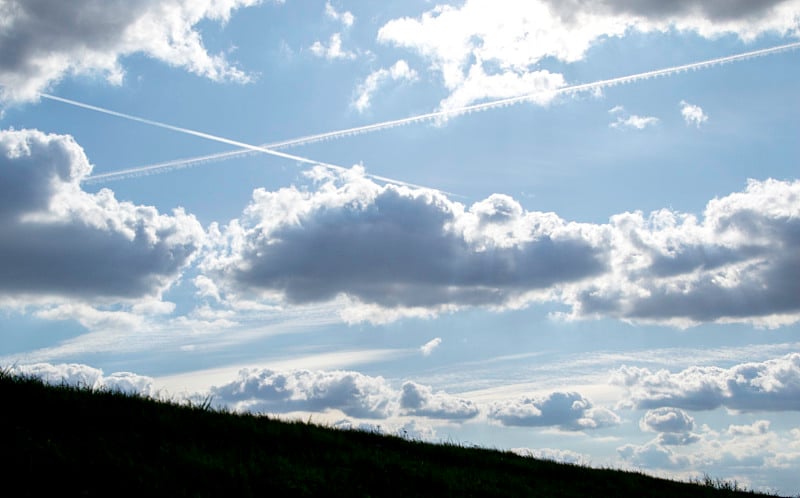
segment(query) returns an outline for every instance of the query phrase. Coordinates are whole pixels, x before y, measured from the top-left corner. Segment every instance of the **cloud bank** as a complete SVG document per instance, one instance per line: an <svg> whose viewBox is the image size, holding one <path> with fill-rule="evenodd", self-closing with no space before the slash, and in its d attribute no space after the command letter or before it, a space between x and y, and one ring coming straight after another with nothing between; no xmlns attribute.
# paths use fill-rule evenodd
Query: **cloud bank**
<svg viewBox="0 0 800 498"><path fill-rule="evenodd" d="M196 25L204 20L226 22L234 10L258 4L262 0L138 0L122 1L72 0L68 2L56 2L48 0L5 0L0 5L0 100L34 100L38 94L67 75L98 74L118 85L125 75L120 59L137 52L216 81L248 82L250 76L229 63L223 55L208 54Z"/></svg>
<svg viewBox="0 0 800 498"><path fill-rule="evenodd" d="M46 134L36 130L0 130L0 299L22 302L40 299L100 302L159 297L162 291L169 287L196 255L205 237L204 231L194 217L177 208L171 215L160 214L155 208L117 201L112 192L104 189L93 195L80 189L80 180L91 172L91 167L82 149L70 136Z"/></svg>
<svg viewBox="0 0 800 498"><path fill-rule="evenodd" d="M729 368L695 366L675 373L664 370L653 372L645 368L623 366L614 373L613 382L626 388L627 394L625 404L639 408L673 407L691 410L711 410L721 407L743 411L800 411L800 354L793 353L783 357L759 362L739 364ZM669 412L654 412L662 418L663 425L671 422L665 418ZM645 425L655 427L653 421L642 421ZM676 417L671 423L681 423Z"/></svg>
<svg viewBox="0 0 800 498"><path fill-rule="evenodd" d="M513 198L497 194L467 207L435 191L387 185L380 186L365 178L357 168L341 174L315 173L318 183L313 191L291 187L272 192L258 189L242 218L212 231L214 248L199 266L223 293L289 304L343 301L345 307L361 309L347 316L378 321L409 315L428 315L474 306L500 309L547 301L564 303L571 310L559 316L568 320L604 317L685 327L704 322L743 322L772 327L800 320L800 193L800 182L750 181L745 191L709 201L702 218L664 209L648 215L636 211L612 216L608 224L568 223L553 213L526 211Z"/></svg>

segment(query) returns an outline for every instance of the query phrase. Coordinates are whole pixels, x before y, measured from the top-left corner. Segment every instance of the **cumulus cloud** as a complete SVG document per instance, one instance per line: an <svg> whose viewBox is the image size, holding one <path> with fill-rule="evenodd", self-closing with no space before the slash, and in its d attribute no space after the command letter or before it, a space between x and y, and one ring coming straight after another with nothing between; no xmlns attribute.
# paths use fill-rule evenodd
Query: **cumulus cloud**
<svg viewBox="0 0 800 498"><path fill-rule="evenodd" d="M512 448L508 450L520 456L571 464L586 466L590 465L591 459L587 454L580 453L569 450L548 448Z"/></svg>
<svg viewBox="0 0 800 498"><path fill-rule="evenodd" d="M113 83L120 83L125 73L119 59L135 53L141 53L216 81L248 82L250 76L229 63L222 54L212 55L205 48L197 24L204 20L226 22L234 10L258 4L261 0L140 0L105 2L93 0L75 0L68 2L55 2L48 0L5 0L0 5L0 100L35 100L38 93L67 75L84 74L100 74Z"/></svg>
<svg viewBox="0 0 800 498"><path fill-rule="evenodd" d="M767 420L759 420L748 425L730 425L727 431L728 434L734 436L758 436L767 434L769 431L771 423Z"/></svg>
<svg viewBox="0 0 800 498"><path fill-rule="evenodd" d="M211 393L216 401L240 411L261 412L321 411L337 409L350 416L361 418L386 418L396 411L396 393L382 377L372 377L349 371L319 371L297 370L282 372L265 369L242 369L235 380L226 384L212 388Z"/></svg>
<svg viewBox="0 0 800 498"><path fill-rule="evenodd" d="M643 129L647 127L656 125L659 121L657 117L648 116L628 115L626 116L619 116L616 121L612 122L609 126L616 128L631 128L639 130Z"/></svg>
<svg viewBox="0 0 800 498"><path fill-rule="evenodd" d="M488 417L507 426L526 426L530 427L547 426L557 426L566 430L577 430L594 429L618 425L621 419L613 412L601 407L593 407L591 402L580 394L575 392L554 392L545 396L539 397L525 397L514 400L506 400L494 403L489 407Z"/></svg>
<svg viewBox="0 0 800 498"><path fill-rule="evenodd" d="M149 396L156 394L152 378L128 372L117 372L106 376L102 370L81 364L58 364L39 363L35 364L14 366L6 369L11 375L24 375L38 378L47 383L58 385L65 385L96 390L105 389L133 394L138 394Z"/></svg>
<svg viewBox="0 0 800 498"><path fill-rule="evenodd" d="M400 407L409 414L444 419L468 419L477 416L479 412L478 406L474 402L452 396L443 392L434 392L430 387L411 382L407 382L402 385L400 400Z"/></svg>
<svg viewBox="0 0 800 498"><path fill-rule="evenodd" d="M762 362L744 363L729 368L711 367L691 367L675 373L664 370L653 372L645 368L623 366L612 375L612 382L627 389L627 403L638 408L675 407L692 410L711 410L721 407L744 411L800 411L800 354L793 353L783 357Z"/></svg>
<svg viewBox="0 0 800 498"><path fill-rule="evenodd" d="M605 271L604 230L599 227L565 222L552 213L525 212L516 201L506 196L493 196L468 208L436 192L390 185L380 186L364 178L357 168L340 177L327 179L314 191L305 191L292 187L273 192L257 189L243 219L235 221L214 237L216 246L200 267L235 293L250 292L296 304L329 301L341 295L366 305L377 305L387 310L446 309L476 305L498 307L519 305L526 294L565 282L577 281Z"/></svg>
<svg viewBox="0 0 800 498"><path fill-rule="evenodd" d="M416 81L418 77L417 72L410 68L405 60L399 60L388 69L382 68L377 70L368 75L366 79L359 85L356 91L357 95L352 105L361 113L368 109L371 105L372 98L379 88L390 81L406 81L411 82Z"/></svg>
<svg viewBox="0 0 800 498"><path fill-rule="evenodd" d="M610 273L584 287L574 287L572 296L565 295L565 300L573 304L573 316L608 316L636 321L668 323L683 326L706 322L743 322L769 327L796 322L800 317L800 204L800 182L749 181L745 191L709 201L702 221L693 215L677 213L666 209L654 212L648 217L639 212L616 215L611 218L613 237Z"/></svg>
<svg viewBox="0 0 800 498"><path fill-rule="evenodd" d="M689 103L685 101L680 101L681 113L687 125L694 125L698 128L708 120L708 117L701 107Z"/></svg>
<svg viewBox="0 0 800 498"><path fill-rule="evenodd" d="M796 33L800 0L753 2L742 0L734 2L689 0L674 2L611 0L597 2L585 0L562 1L558 0L468 0L456 6L438 5L416 18L406 17L389 20L378 32L380 42L411 50L428 60L451 95L440 103L441 108L459 107L483 99L500 98L557 88L563 84L562 75L542 71L538 65L548 57L569 63L583 59L589 48L607 37L621 37L632 31L692 31L708 38L729 32L749 41L762 33L773 32L780 34ZM547 103L551 98L545 91L539 103Z"/></svg>
<svg viewBox="0 0 800 498"><path fill-rule="evenodd" d="M311 52L315 55L330 60L344 59L346 60L355 58L356 54L353 52L345 50L342 47L341 33L334 33L331 36L326 45L319 41L315 41L310 48Z"/></svg>
<svg viewBox="0 0 800 498"><path fill-rule="evenodd" d="M694 419L687 413L680 409L668 407L661 407L647 412L640 421L639 425L642 430L648 432L656 432L660 433L655 442L663 446L670 446L687 445L697 442L700 438L698 435L691 432L695 426Z"/></svg>
<svg viewBox="0 0 800 498"><path fill-rule="evenodd" d="M435 349L442 343L442 339L437 337L428 342L420 347L420 352L425 356L430 356Z"/></svg>
<svg viewBox="0 0 800 498"><path fill-rule="evenodd" d="M742 322L771 327L800 321L800 182L750 181L745 191L709 201L702 218L665 209L649 214L634 212L612 216L608 224L569 223L553 213L526 211L510 196L495 194L468 207L430 190L376 184L364 177L362 168L335 174L314 173L319 182L314 189L286 188L273 192L257 189L242 218L212 231L214 248L200 266L221 292L282 304L304 304L340 300L342 316L350 320L386 321L406 316L430 316L476 305L495 309L525 306L532 302L555 301L572 309L556 316L566 319L605 317L686 327L705 322Z"/></svg>
<svg viewBox="0 0 800 498"><path fill-rule="evenodd" d="M640 422L640 429L652 432L665 432L674 433L687 432L694 429L694 419L684 411L676 408L663 407L653 410L649 410L643 417Z"/></svg>
<svg viewBox="0 0 800 498"><path fill-rule="evenodd" d="M204 240L204 231L195 218L178 208L172 215L160 214L155 208L117 201L112 192L104 189L96 194L85 193L80 187L80 180L90 173L91 167L81 147L69 136L46 134L36 130L0 130L0 298L26 301L44 298L101 302L148 298L152 300L173 283L185 266L191 262ZM90 318L86 312L75 309Z"/></svg>
<svg viewBox="0 0 800 498"><path fill-rule="evenodd" d="M652 21L673 22L679 27L683 26L687 29L714 29L733 32L745 36L754 32L771 30L782 32L795 28L790 21L780 16L788 13L797 12L798 4L795 0L770 0L758 2L743 0L730 1L720 0L685 0L666 2L655 0L638 1L622 0L570 0L566 1L546 0L563 15L570 15L577 11L601 12L606 11L623 14L632 14Z"/></svg>
<svg viewBox="0 0 800 498"><path fill-rule="evenodd" d="M670 448L660 444L656 441L652 441L642 445L627 444L617 448L618 454L625 460L637 466L641 466L649 468L676 469L688 466L691 460L685 456L677 454Z"/></svg>

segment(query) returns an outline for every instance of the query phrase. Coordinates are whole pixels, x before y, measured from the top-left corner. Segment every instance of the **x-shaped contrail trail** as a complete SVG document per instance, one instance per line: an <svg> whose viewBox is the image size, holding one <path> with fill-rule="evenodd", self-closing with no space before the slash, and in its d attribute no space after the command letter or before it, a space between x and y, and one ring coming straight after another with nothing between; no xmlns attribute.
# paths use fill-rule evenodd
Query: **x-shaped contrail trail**
<svg viewBox="0 0 800 498"><path fill-rule="evenodd" d="M142 175L159 173L206 162L229 159L247 154L261 152L309 164L321 165L336 170L345 169L340 166L320 162L294 155L280 152L275 149L302 145L382 130L414 123L513 105L532 100L545 94L562 95L590 91L662 76L667 76L691 70L697 70L800 48L800 41L788 44L697 62L587 83L579 84L456 108L437 111L399 119L323 133L257 146L125 114L51 95L41 94L46 98L116 116L236 146L237 150L164 162L89 176L83 180L89 182L107 181ZM419 186L375 175L367 175L372 178L386 182L417 187Z"/></svg>
<svg viewBox="0 0 800 498"><path fill-rule="evenodd" d="M338 172L347 171L345 167L278 151L262 146L254 145L203 132L173 125L120 112L97 106L73 100L44 93L38 94L43 98L63 103L85 109L173 131L194 136L208 140L235 146L247 151L258 152L296 161L302 163L317 166L321 166ZM368 177L383 182L417 188L430 188L377 175L364 174Z"/></svg>

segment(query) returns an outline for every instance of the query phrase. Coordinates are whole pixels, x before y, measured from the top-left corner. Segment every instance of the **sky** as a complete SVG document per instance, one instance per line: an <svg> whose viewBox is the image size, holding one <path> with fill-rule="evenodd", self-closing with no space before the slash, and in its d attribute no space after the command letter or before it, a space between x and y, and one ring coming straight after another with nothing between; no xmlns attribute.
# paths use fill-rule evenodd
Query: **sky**
<svg viewBox="0 0 800 498"><path fill-rule="evenodd" d="M140 0L124 2L33 0L0 1L0 366L57 382L129 391L166 399L209 399L222 408L428 440L494 448L561 461L642 471L679 480L709 476L787 495L800 494L800 256L800 97L800 1L493 0L373 2L342 0Z"/></svg>

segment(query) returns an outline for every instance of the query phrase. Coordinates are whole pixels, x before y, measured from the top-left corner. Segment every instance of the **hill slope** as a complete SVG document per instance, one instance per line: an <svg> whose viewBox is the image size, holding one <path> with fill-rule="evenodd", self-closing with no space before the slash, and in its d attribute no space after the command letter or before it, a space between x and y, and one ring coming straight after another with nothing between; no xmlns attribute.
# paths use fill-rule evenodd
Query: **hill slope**
<svg viewBox="0 0 800 498"><path fill-rule="evenodd" d="M113 393L43 385L40 381L0 374L0 395L5 407L0 412L0 428L3 444L0 469L5 489L19 487L25 496L227 496L303 495L348 496L519 496L565 497L604 496L739 496L733 491L651 478L640 474L588 468L532 459L497 451L428 444L355 431L339 431L301 423L287 423L260 417L228 414Z"/></svg>

